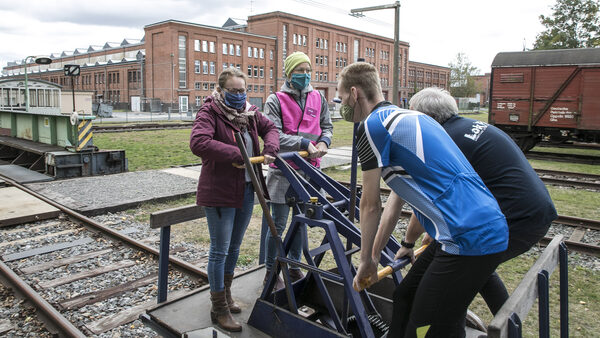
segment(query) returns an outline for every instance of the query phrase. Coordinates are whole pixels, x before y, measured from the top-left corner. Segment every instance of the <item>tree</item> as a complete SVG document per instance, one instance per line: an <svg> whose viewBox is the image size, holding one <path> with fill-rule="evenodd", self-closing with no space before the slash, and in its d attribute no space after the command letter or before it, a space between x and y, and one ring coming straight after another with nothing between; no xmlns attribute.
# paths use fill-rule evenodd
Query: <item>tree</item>
<svg viewBox="0 0 600 338"><path fill-rule="evenodd" d="M547 29L538 35L534 44L534 49L555 49L595 47L600 47L600 33L599 20L600 6L598 0L557 0L556 4L552 7L553 13L551 16L540 15L540 21Z"/></svg>
<svg viewBox="0 0 600 338"><path fill-rule="evenodd" d="M450 93L455 97L470 97L476 95L476 88L472 76L479 72L478 68L473 66L466 55L462 52L457 54L454 60L448 64L451 70L450 81Z"/></svg>

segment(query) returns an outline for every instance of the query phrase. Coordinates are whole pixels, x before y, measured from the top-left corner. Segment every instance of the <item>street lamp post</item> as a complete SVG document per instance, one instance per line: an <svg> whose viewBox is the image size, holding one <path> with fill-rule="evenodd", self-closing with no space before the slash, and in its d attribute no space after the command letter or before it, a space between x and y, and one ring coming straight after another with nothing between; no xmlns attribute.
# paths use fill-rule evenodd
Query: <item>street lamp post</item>
<svg viewBox="0 0 600 338"><path fill-rule="evenodd" d="M400 6L400 1L395 1L395 3L393 4L352 9L350 11L350 15L356 17L360 17L365 16L361 13L368 11L371 11L385 9L389 9L393 8L395 11L394 36L394 53L393 76L393 87L392 89L393 93L392 102L394 105L398 105L398 95L399 73L399 28Z"/></svg>
<svg viewBox="0 0 600 338"><path fill-rule="evenodd" d="M27 63L30 58L34 60L36 64L45 65L52 63L52 59L45 57L27 56L23 61L24 65L25 79L25 96L26 112L29 112L30 103L29 98L28 84Z"/></svg>

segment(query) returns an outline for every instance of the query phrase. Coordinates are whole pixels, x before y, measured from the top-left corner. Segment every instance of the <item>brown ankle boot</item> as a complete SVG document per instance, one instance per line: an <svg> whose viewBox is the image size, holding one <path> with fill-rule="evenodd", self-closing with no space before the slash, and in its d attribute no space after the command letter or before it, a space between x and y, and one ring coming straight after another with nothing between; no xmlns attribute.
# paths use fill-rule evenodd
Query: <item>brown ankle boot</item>
<svg viewBox="0 0 600 338"><path fill-rule="evenodd" d="M304 275L300 269L289 269L289 273L292 283L293 283L304 278Z"/></svg>
<svg viewBox="0 0 600 338"><path fill-rule="evenodd" d="M276 291L285 287L285 285L283 281L279 275L278 275L275 282L275 287L274 285L273 291ZM263 282L263 286L267 284L270 274L270 270L266 270L266 273Z"/></svg>
<svg viewBox="0 0 600 338"><path fill-rule="evenodd" d="M232 299L231 292L231 287L233 279L233 274L225 274L224 277L224 281L226 298L229 309L231 313L241 313L241 307Z"/></svg>
<svg viewBox="0 0 600 338"><path fill-rule="evenodd" d="M212 304L211 311L211 322L218 324L218 326L227 331L238 332L242 330L242 326L233 318L230 312L226 299L225 290L218 292L210 292L210 296Z"/></svg>

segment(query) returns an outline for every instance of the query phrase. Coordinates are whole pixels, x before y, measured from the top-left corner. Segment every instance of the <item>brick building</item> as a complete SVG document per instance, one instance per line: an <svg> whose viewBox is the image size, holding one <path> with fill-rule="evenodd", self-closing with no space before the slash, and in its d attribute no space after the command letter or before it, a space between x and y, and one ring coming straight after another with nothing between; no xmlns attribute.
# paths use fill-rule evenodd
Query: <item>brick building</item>
<svg viewBox="0 0 600 338"><path fill-rule="evenodd" d="M32 76L70 87L70 80L63 75L62 69L65 64L81 64L81 76L75 78L75 89L95 91L95 100L109 101L117 109L136 109L142 101L141 109L155 111L179 110L183 112L194 111L218 84L218 74L226 67L236 67L248 75L248 97L250 102L261 108L270 93L279 89L284 82L283 59L293 51L302 51L311 57L313 70L311 84L330 101L336 96L337 79L343 67L361 58L379 68L384 97L392 99L393 58L394 40L353 29L282 12L271 12L248 17L247 24L238 24L230 19L221 27L171 20L150 24L144 27L145 37L139 42L124 41L120 44L107 43L103 46L91 46L86 50L78 49L70 53L52 54L53 64L43 66L32 64L27 67ZM409 61L409 43L400 41L400 79L398 96L401 100L409 98L415 91L428 86L448 87L450 68ZM13 62L3 69L2 75L6 77L23 77L23 64Z"/></svg>
<svg viewBox="0 0 600 338"><path fill-rule="evenodd" d="M489 103L489 95L490 85L491 73L486 73L483 75L477 75L472 77L474 81L474 85L476 90L476 93L480 95L480 107L487 107Z"/></svg>

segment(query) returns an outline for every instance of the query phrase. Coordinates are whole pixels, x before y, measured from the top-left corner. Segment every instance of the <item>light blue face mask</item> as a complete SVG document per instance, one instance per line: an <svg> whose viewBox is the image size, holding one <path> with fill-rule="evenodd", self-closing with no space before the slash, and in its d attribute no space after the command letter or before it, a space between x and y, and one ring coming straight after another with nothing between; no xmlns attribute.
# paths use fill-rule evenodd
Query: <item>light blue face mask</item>
<svg viewBox="0 0 600 338"><path fill-rule="evenodd" d="M297 74L299 73L293 73L291 77L291 81L290 81L293 87L300 91L307 87L310 82L312 76L308 73L303 73Z"/></svg>

